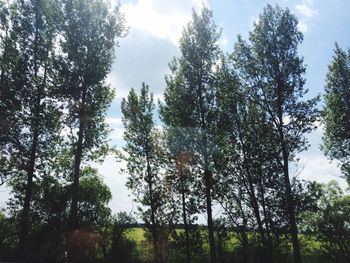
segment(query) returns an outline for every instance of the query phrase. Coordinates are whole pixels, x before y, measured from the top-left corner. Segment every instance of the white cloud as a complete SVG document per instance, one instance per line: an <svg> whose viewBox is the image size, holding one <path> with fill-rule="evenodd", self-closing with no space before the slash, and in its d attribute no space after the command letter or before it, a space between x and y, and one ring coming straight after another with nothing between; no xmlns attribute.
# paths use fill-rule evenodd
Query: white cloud
<svg viewBox="0 0 350 263"><path fill-rule="evenodd" d="M308 26L305 22L301 21L299 21L297 26L299 31L303 33L306 33L308 30Z"/></svg>
<svg viewBox="0 0 350 263"><path fill-rule="evenodd" d="M107 116L106 121L110 126L118 126L118 127L122 126L122 122L121 118L112 117L108 117Z"/></svg>
<svg viewBox="0 0 350 263"><path fill-rule="evenodd" d="M253 30L255 25L259 23L259 16L257 15L253 15L255 16L251 16L249 19L250 30Z"/></svg>
<svg viewBox="0 0 350 263"><path fill-rule="evenodd" d="M162 103L166 102L165 101L164 95L161 93L159 94L155 94L153 95L153 99L155 104L158 104L158 101Z"/></svg>
<svg viewBox="0 0 350 263"><path fill-rule="evenodd" d="M104 181L110 189L112 193L112 199L109 206L115 214L120 211L124 211L129 212L133 209L133 205L131 193L125 185L127 180L127 175L121 172L121 169L126 169L126 164L124 161L118 160L112 155L108 155L102 164L95 164L94 167L96 167L101 175L103 176Z"/></svg>
<svg viewBox="0 0 350 263"><path fill-rule="evenodd" d="M320 147L322 144L322 138L324 130L324 125L318 121L313 124L318 127L317 129L306 136L311 146L308 150L297 155L300 159L297 164L297 168L294 170L294 174L298 174L300 171L299 178L307 180L316 181L320 183L326 183L332 180L338 181L340 185L343 189L347 189L347 184L345 180L341 177L341 173L338 161L331 161L325 156Z"/></svg>
<svg viewBox="0 0 350 263"><path fill-rule="evenodd" d="M295 6L296 13L298 14L299 19L298 28L301 32L305 33L309 31L309 27L308 23L309 23L311 18L318 14L318 12L314 7L314 1L312 0L302 0L300 3Z"/></svg>
<svg viewBox="0 0 350 263"><path fill-rule="evenodd" d="M176 1L170 0L139 0L135 3L130 2L122 5L121 10L125 15L128 26L130 26L131 30L136 29L144 31L160 39L166 39L170 41L175 45L178 45L178 41L181 36L183 26L191 19L192 8L198 11L203 5L207 5L206 1L198 0L180 0Z"/></svg>
<svg viewBox="0 0 350 263"><path fill-rule="evenodd" d="M107 124L108 123L112 130L109 136L109 138L115 141L119 141L119 142L123 140L123 134L125 130L123 126L122 119L119 117L107 117L106 120Z"/></svg>
<svg viewBox="0 0 350 263"><path fill-rule="evenodd" d="M122 128L118 127L119 128L113 128L112 133L111 131L110 138L113 140L123 140L123 134L125 130L126 129Z"/></svg>
<svg viewBox="0 0 350 263"><path fill-rule="evenodd" d="M298 165L301 170L300 175L301 178L313 181L317 181L322 183L326 183L331 180L335 180L339 182L342 186L346 186L346 182L341 177L341 173L337 162L331 162L324 156L320 153L321 154L301 154L300 156L301 158Z"/></svg>
<svg viewBox="0 0 350 263"><path fill-rule="evenodd" d="M296 5L295 9L296 9L298 13L306 17L312 17L318 14L318 11L312 8L306 3L304 3Z"/></svg>
<svg viewBox="0 0 350 263"><path fill-rule="evenodd" d="M6 203L10 197L11 193L10 192L10 188L7 187L7 184L3 184L5 185L0 186L0 210L6 208Z"/></svg>
<svg viewBox="0 0 350 263"><path fill-rule="evenodd" d="M229 42L228 38L226 36L222 36L219 40L219 45L223 48L227 47L227 46Z"/></svg>

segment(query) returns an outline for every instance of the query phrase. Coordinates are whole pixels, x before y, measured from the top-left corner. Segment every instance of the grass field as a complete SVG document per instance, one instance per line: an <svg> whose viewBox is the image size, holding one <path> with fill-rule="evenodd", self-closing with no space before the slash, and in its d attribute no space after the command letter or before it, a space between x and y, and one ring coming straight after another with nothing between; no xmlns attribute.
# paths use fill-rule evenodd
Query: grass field
<svg viewBox="0 0 350 263"><path fill-rule="evenodd" d="M325 263L329 261L323 259L318 254L318 250L321 246L320 242L313 237L300 234L301 252L302 252L303 262L308 263ZM136 241L137 250L139 255L143 255L145 253L149 253L150 246L146 240L144 235L145 231L142 227L138 228L133 228L128 231L127 236L130 240ZM227 243L227 249L232 250L239 245L238 239L232 236ZM203 245L204 250L209 250L209 246L206 241ZM290 262L292 262L292 255L290 255ZM145 251L148 250L148 252Z"/></svg>
<svg viewBox="0 0 350 263"><path fill-rule="evenodd" d="M145 240L144 234L145 232L143 228L133 228L129 230L127 234L127 237L132 240L136 242L136 243L140 243L140 242Z"/></svg>

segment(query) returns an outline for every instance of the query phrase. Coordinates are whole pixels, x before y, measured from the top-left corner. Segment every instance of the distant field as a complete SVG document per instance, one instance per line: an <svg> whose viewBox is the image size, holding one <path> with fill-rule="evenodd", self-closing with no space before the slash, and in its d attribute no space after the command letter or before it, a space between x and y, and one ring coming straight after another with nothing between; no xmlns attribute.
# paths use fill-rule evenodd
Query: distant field
<svg viewBox="0 0 350 263"><path fill-rule="evenodd" d="M319 249L321 244L315 238L301 234L300 233L301 253L302 251L303 262L308 263L317 263L326 262L321 259L318 254L317 249ZM145 242L146 240L144 236L145 230L140 227L136 228L133 228L128 231L127 236L130 239L136 242L137 246L142 246L138 248L139 252L143 254L145 247ZM239 242L237 238L233 237L228 241L228 248L233 249L237 246ZM203 244L205 249L210 249L206 242Z"/></svg>
<svg viewBox="0 0 350 263"><path fill-rule="evenodd" d="M128 231L127 236L130 239L138 243L145 240L145 239L144 235L145 231L143 228L139 227L140 228L133 228Z"/></svg>

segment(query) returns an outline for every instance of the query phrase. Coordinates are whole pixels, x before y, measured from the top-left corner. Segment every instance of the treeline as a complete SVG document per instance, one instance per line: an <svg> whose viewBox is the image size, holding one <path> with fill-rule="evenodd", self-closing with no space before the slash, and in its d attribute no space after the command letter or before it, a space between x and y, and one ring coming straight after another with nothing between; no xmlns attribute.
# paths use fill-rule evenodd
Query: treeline
<svg viewBox="0 0 350 263"><path fill-rule="evenodd" d="M114 97L114 90L105 82L114 58L114 48L126 33L124 20L118 5L113 9L104 0L40 0L0 2L0 150L0 181L11 187L12 195L0 217L0 256L34 262L191 262L308 262L308 254L316 262L350 262L350 200L334 181L326 185L300 180L291 173L290 164L296 161L298 154L310 146L304 136L323 124L325 129L323 150L328 157L340 160L343 176L349 176L350 55L337 46L326 77L324 109L318 110L319 97L309 98L304 87L306 68L297 50L304 37L297 29L298 19L287 9L268 5L263 11L246 40L239 36L231 53L225 55L218 45L221 31L216 27L210 10L203 8L200 13L193 12L192 20L184 29L179 44L180 56L170 61L163 102L156 105L147 85L143 83L139 94L132 89L121 105L125 144L122 150L117 151L108 145L109 128L105 121L105 114ZM136 221L126 213L112 214L108 206L112 194L91 164L100 161L110 152L127 162L128 186L139 205L137 214L145 224L147 242L142 249L127 234ZM207 220L206 231L198 224L198 214L204 214ZM156 121L159 117L162 127Z"/></svg>
<svg viewBox="0 0 350 263"><path fill-rule="evenodd" d="M154 251L154 262L167 262L172 255L167 254L176 242L181 250L176 262L242 262L302 262L302 252L306 261L349 262L349 214L347 204L349 197L344 195L338 185L332 181L328 186L298 179L291 171L290 164L296 161L298 153L307 149L309 145L305 135L316 129L320 124L321 114L325 125L324 150L328 156L342 161L343 175L348 176L347 132L349 93L349 55L336 46L336 52L330 65L326 83L325 108L320 111L317 106L321 97L309 98L308 91L304 88L306 67L298 53L298 46L302 43L303 35L297 29L298 22L288 9L268 5L258 19L246 40L239 36L231 53L225 55L219 46L220 31L215 24L210 10L203 8L199 14L193 13L192 20L184 29L179 44L180 56L170 61L163 102L159 102L159 115L155 116L155 103L147 85L143 84L139 94L133 89L122 102L125 146L123 150L129 176L127 185L141 205L139 209L150 233ZM207 232L204 240L200 238L202 232L196 225L197 215L204 213L207 220ZM307 259L307 238L312 243L313 257ZM197 249L200 241L208 245L208 255ZM232 248L232 234L238 243L236 250ZM184 230L176 232L176 225L180 221ZM159 118L162 122L162 128L155 122Z"/></svg>
<svg viewBox="0 0 350 263"><path fill-rule="evenodd" d="M119 11L119 5L114 10L103 0L86 1L82 0L32 0L0 1L0 151L0 175L2 184L6 181L11 188L13 195L4 214L1 218L1 256L12 255L22 260L26 259L35 262L55 262L62 261L66 250L70 262L74 261L80 245L76 231L79 227L103 225L111 213L107 205L111 198L110 190L97 175L97 171L89 166L92 162L101 160L109 151L108 140L108 127L105 121L105 114L114 97L114 89L105 83L106 75L110 72L117 40L125 34L124 20ZM7 226L8 221L5 216L16 221L15 228ZM92 239L94 234L86 234L82 234Z"/></svg>

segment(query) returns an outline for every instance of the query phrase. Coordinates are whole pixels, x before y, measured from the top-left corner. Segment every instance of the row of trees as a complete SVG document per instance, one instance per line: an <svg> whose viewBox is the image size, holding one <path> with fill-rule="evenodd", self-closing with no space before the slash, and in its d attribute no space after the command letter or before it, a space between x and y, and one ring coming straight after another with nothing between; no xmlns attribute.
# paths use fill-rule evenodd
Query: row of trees
<svg viewBox="0 0 350 263"><path fill-rule="evenodd" d="M41 199L37 205L45 206L47 201L52 206L47 218L43 215L38 218L49 225L55 219L64 224L65 231L77 229L81 223L83 203L78 203L84 194L79 182L85 168L87 174L95 174L88 166L89 162L98 160L108 152L107 138L109 129L104 120L106 111L114 97L114 90L105 82L106 76L110 71L118 38L125 33L124 22L118 6L113 10L105 1L99 0L86 1L82 0L35 0L31 1L0 1L0 142L0 169L1 184L8 180L14 192L13 209L13 216L19 219L18 254L25 259L32 226L39 223L33 215L33 205ZM100 200L105 206L111 197L108 188ZM95 175L96 184L105 188ZM96 208L95 213L104 213ZM70 216L61 218L67 212ZM89 212L91 208L85 208L85 212ZM71 237L67 234L67 243ZM74 252L68 250L69 256Z"/></svg>
<svg viewBox="0 0 350 263"><path fill-rule="evenodd" d="M166 86L163 103L159 103L159 115L164 125L162 129L157 129L154 119L155 105L147 85L143 84L139 96L133 89L122 102L123 123L126 130L123 137L126 141L124 158L127 162L128 181L127 185L135 195L135 199L141 204L140 212L149 229L154 249L154 262L167 262L167 238L179 222L183 225L183 243L186 262L196 262L193 245L197 242L195 232L196 215L205 212L207 221L207 232L211 263L224 261L223 247L228 228L236 234L242 249L239 262L285 262L289 244L293 247L294 262L302 262L298 225L307 224L302 227L318 235L339 254L333 254L340 260L349 260L348 219L339 214L348 214L346 206L347 197L343 200L338 185L322 186L314 182L302 181L290 174L290 163L295 162L298 153L307 149L309 145L304 135L316 129L320 113L317 107L320 97L306 99L308 90L304 89L306 68L297 50L303 39L303 35L297 28L298 21L290 11L268 5L255 24L246 42L239 36L231 54L223 54L218 45L220 33L213 20L211 11L205 8L198 14L194 12L191 21L185 28L179 43L181 54L169 64L170 73L166 77ZM349 105L349 55L336 46L336 53L328 74L325 99L327 104L322 112L326 127L324 150L328 156L342 160L342 169L347 172L349 155L347 150L349 111L345 110ZM223 211L219 218L213 219L213 209L219 207ZM327 199L318 200L322 196L334 196ZM309 221L314 216L319 220Z"/></svg>
<svg viewBox="0 0 350 263"><path fill-rule="evenodd" d="M223 54L218 44L220 33L213 20L211 11L204 7L199 14L194 12L190 23L185 27L180 43L180 56L170 62L163 102L159 104L159 117L164 127L160 130L155 120L156 106L147 85L143 84L139 94L132 89L121 105L123 118L125 146L118 156L127 163L128 185L140 205L138 209L147 231L146 236L153 248L149 261L160 263L171 261L209 262L287 262L291 244L295 263L302 261L299 228L306 236L321 243L320 248L338 261L350 262L349 216L349 199L334 182L326 186L299 180L291 175L289 165L296 160L296 155L309 147L304 135L315 129L320 114L316 106L320 97L306 99L303 59L296 52L304 37L297 29L297 19L287 10L267 5L246 41L239 36L231 54ZM113 11L104 0L42 0L5 2L0 0L0 184L8 183L13 193L5 213L0 213L0 255L13 254L34 262L63 262L68 251L68 262L122 261L135 262L134 244L126 239L126 229L133 221L125 212L113 217L107 205L111 198L111 192L91 166L92 162L100 161L111 151L107 141L109 129L105 122L105 113L113 99L114 91L104 80L110 71L117 39L125 34L124 21L117 6ZM327 76L325 106L321 113L325 125L324 150L329 157L340 160L344 174L348 176L348 119L350 71L350 55L337 47ZM208 224L205 232L196 224L200 213L205 213ZM232 234L239 244L232 250Z"/></svg>

